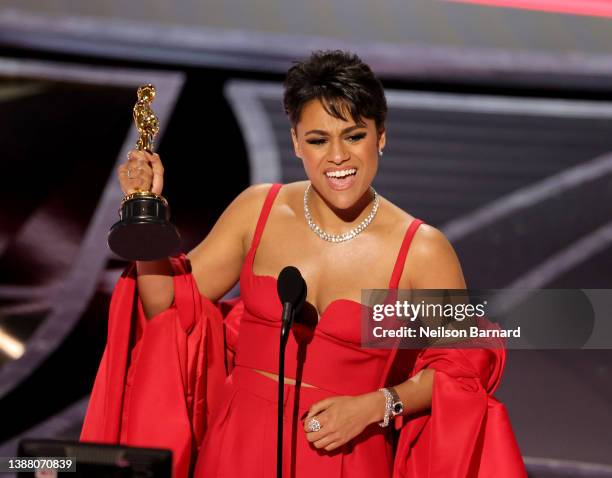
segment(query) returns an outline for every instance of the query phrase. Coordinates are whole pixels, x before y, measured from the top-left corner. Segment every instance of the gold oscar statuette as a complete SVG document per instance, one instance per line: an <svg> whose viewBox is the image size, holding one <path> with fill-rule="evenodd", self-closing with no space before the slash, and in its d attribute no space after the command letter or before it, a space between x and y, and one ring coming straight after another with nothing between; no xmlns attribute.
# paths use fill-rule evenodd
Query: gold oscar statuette
<svg viewBox="0 0 612 478"><path fill-rule="evenodd" d="M176 226L170 222L170 211L167 200L162 196L147 190L141 190L137 188L135 192L124 197L119 210L120 220L111 227L108 237L108 243L111 250L121 257L131 261L139 260L144 261L161 259L178 253L181 239ZM152 83L138 87L137 100L133 110L133 116L139 135L136 147L140 151L144 150L153 153L154 149L154 139L159 130L159 124L158 119L150 106L155 97L156 91Z"/></svg>

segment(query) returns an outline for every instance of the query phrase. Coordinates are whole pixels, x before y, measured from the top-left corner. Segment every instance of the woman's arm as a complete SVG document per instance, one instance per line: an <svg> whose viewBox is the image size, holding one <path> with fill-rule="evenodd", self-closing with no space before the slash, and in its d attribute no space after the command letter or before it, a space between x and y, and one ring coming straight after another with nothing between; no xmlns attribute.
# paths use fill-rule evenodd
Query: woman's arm
<svg viewBox="0 0 612 478"><path fill-rule="evenodd" d="M249 230L255 227L254 221L258 216L258 212L261 208L270 185L265 183L248 187L237 196L225 210L202 242L187 254L191 267L191 271L197 284L199 292L214 302L224 296L238 281L246 249L245 239ZM148 319L160 313L170 307L174 299L173 280L173 270L168 258L162 260L137 263L138 291L143 304L143 308Z"/></svg>
<svg viewBox="0 0 612 478"><path fill-rule="evenodd" d="M435 371L431 369L423 369L412 377L394 387L398 394L404 406L404 415L420 412L429 409L431 405L434 376ZM370 399L366 401L370 404L368 408L371 410L371 416L368 423L380 423L384 418L386 404L384 395L377 391L365 396Z"/></svg>
<svg viewBox="0 0 612 478"><path fill-rule="evenodd" d="M270 184L259 184L248 187L233 200L220 217L204 240L187 255L200 293L214 302L228 292L238 280L245 251L245 237L254 226L254 222L265 199ZM137 261L137 287L146 317L149 319L170 307L174 300L173 270L169 257L155 261ZM134 150L129 153L127 161L118 167L118 177L123 194L130 194L139 189L161 194L163 189L164 169L159 155Z"/></svg>
<svg viewBox="0 0 612 478"><path fill-rule="evenodd" d="M263 183L248 187L239 194L225 210L202 242L187 254L200 293L214 302L223 297L236 283L239 279L242 266L249 245L246 241L253 235L260 212L271 184Z"/></svg>
<svg viewBox="0 0 612 478"><path fill-rule="evenodd" d="M136 261L137 279L137 285L147 319L169 307L173 299L172 267L169 258L165 258L155 261ZM149 190L158 195L162 194L164 178L164 169L160 157L157 153L152 154L146 151L131 150L128 154L127 160L118 167L117 174L121 189L125 195L129 195L139 190Z"/></svg>
<svg viewBox="0 0 612 478"><path fill-rule="evenodd" d="M168 258L155 261L136 261L137 281L137 285L138 293L142 302L143 308L147 319L149 319L166 309L172 304L174 295L173 276L173 271L172 266Z"/></svg>
<svg viewBox="0 0 612 478"><path fill-rule="evenodd" d="M422 224L415 235L407 256L404 270L408 273L407 281L410 289L466 289L465 281L459 260L452 246L442 232L430 225ZM418 413L429 408L431 404L434 376L434 370L425 368L409 379L395 386L397 392L404 406L404 414ZM383 401L383 417L384 415L384 399Z"/></svg>

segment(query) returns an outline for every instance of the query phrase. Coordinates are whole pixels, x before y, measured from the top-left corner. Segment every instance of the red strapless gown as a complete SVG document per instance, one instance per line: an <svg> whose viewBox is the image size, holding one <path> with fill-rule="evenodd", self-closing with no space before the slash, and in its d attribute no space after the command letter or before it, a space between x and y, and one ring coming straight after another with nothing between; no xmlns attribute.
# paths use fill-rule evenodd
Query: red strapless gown
<svg viewBox="0 0 612 478"><path fill-rule="evenodd" d="M250 369L277 371L280 310L275 277L253 275L252 264L270 209L281 185L274 184L266 198L240 278L241 298L214 303L199 294L184 254L173 258L175 301L169 309L146 321L135 287L135 268L133 263L120 278L111 298L108 341L94 386L80 440L171 448L174 454L174 477L269 477L275 475L276 443L276 382ZM328 478L345 477L527 477L505 407L492 396L500 380L505 362L505 349L447 349L399 350L361 349L360 344L361 303L337 298L323 312L316 328L297 326L286 347L286 375L317 387L313 388L285 385L285 410L284 476ZM300 418L312 403L332 395L353 395L370 392L385 384L397 384L426 367L436 369L431 412L396 419L397 440L393 439L391 427L384 429L373 424L351 442L332 452L318 450L306 441ZM389 289L397 288L411 239L422 221L414 220L407 230L389 282Z"/></svg>

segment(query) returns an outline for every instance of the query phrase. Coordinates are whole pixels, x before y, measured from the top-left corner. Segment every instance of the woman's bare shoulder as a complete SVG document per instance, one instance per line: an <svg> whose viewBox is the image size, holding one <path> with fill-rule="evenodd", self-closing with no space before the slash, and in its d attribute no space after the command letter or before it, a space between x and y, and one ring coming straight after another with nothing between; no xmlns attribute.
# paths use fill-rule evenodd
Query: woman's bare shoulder
<svg viewBox="0 0 612 478"><path fill-rule="evenodd" d="M246 239L255 229L258 216L272 184L256 184L247 187L231 201L203 240L187 254L200 293L212 300L216 300L228 292L238 282L246 250Z"/></svg>
<svg viewBox="0 0 612 478"><path fill-rule="evenodd" d="M380 200L380 209L385 212L384 226L387 230L391 228L394 229L397 235L403 236L409 226L416 217L411 214L379 194Z"/></svg>
<svg viewBox="0 0 612 478"><path fill-rule="evenodd" d="M257 220L266 198L273 184L271 183L257 183L247 187L238 194L228 207L227 211L238 220L237 221L248 229L252 222Z"/></svg>
<svg viewBox="0 0 612 478"><path fill-rule="evenodd" d="M242 226L241 236L245 239L255 230L257 220L263 207L266 198L273 184L271 183L257 183L247 187L235 198L230 206L235 212L237 223Z"/></svg>
<svg viewBox="0 0 612 478"><path fill-rule="evenodd" d="M427 223L425 219L417 217L411 214L387 199L381 197L381 201L387 211L387 222L394 224L405 233L407 229L414 220L420 219L424 222L418 228L412 241L411 248L431 248L445 242L446 238L440 230L433 226Z"/></svg>
<svg viewBox="0 0 612 478"><path fill-rule="evenodd" d="M301 213L303 206L303 199L304 193L309 183L309 180L301 180L283 184L279 192L278 197L275 201L275 204L282 207L276 207L277 212L281 213L281 217L285 218L289 217L293 218Z"/></svg>
<svg viewBox="0 0 612 478"><path fill-rule="evenodd" d="M403 228L404 234L413 220L420 219L424 221L417 229L412 239L405 262L404 271L400 284L408 288L462 288L464 282L459 260L451 243L442 231L426 222L425 218L417 218L389 201L386 201L391 217Z"/></svg>
<svg viewBox="0 0 612 478"><path fill-rule="evenodd" d="M254 231L265 201L273 183L258 183L246 187L232 202L227 209L227 213L233 217L233 222L240 225L242 229L242 234L245 239L250 238ZM291 204L295 203L301 189L303 195L303 190L307 181L299 181L301 182L287 183L282 185L274 204L276 205ZM275 206L275 210L280 209Z"/></svg>
<svg viewBox="0 0 612 478"><path fill-rule="evenodd" d="M243 190L235 200L251 212L253 209L259 211L261 208L270 189L274 183L259 183L250 186ZM288 183L284 183L279 191L278 202L284 202L291 201L297 197L302 197L308 182L308 180Z"/></svg>
<svg viewBox="0 0 612 478"><path fill-rule="evenodd" d="M284 183L281 189L281 191L284 195L286 201L293 201L297 198L301 202L305 191L309 183L309 180L304 180L300 181L296 181L288 183Z"/></svg>
<svg viewBox="0 0 612 478"><path fill-rule="evenodd" d="M237 248L244 244L245 238L250 231L255 229L255 225L260 211L263 206L266 196L272 185L271 183L259 183L247 187L238 194L225 209L221 215L217 220L209 234L203 239L199 245L186 255L191 259L197 259L200 252L213 243L219 242L224 244L227 249L232 241L236 241Z"/></svg>
<svg viewBox="0 0 612 478"><path fill-rule="evenodd" d="M265 198L270 190L273 184L271 183L257 183L247 187L238 195L234 201L247 208L252 208L258 205L263 205Z"/></svg>
<svg viewBox="0 0 612 478"><path fill-rule="evenodd" d="M411 244L405 266L411 271L411 283L414 288L447 289L464 289L466 285L459 259L453 246L444 233L436 227L424 223L419 226Z"/></svg>

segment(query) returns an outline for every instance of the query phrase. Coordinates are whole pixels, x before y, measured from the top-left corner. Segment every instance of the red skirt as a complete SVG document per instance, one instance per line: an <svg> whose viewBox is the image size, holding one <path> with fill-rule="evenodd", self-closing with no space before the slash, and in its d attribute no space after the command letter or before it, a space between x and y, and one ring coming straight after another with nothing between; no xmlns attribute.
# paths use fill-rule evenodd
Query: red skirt
<svg viewBox="0 0 612 478"><path fill-rule="evenodd" d="M236 366L226 381L204 441L200 449L195 471L194 478L268 478L276 476L277 408L277 394L278 382L246 367ZM318 449L307 441L302 419L312 404L336 394L321 389L284 384L284 423L283 478L334 478L339 477L362 478L370 477L385 478L391 477L393 464L393 450L389 428L382 428L375 424L370 425L358 436L343 446L330 452Z"/></svg>

